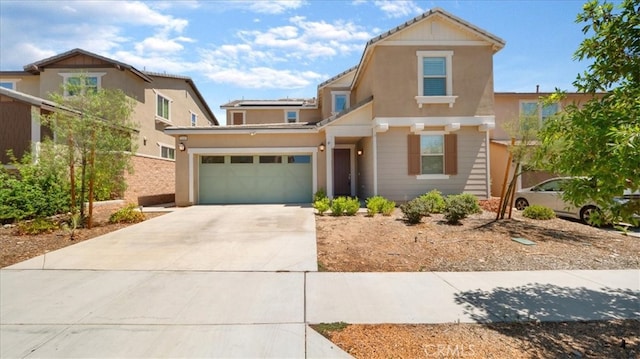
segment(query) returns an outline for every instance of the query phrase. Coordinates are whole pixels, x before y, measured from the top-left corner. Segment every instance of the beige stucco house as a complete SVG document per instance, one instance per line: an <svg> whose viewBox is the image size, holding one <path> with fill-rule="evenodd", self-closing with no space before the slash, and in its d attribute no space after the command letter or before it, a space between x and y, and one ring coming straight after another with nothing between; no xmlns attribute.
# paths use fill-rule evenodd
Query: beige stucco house
<svg viewBox="0 0 640 359"><path fill-rule="evenodd" d="M559 103L544 104L542 100L552 94L547 92L496 92L494 96L495 102L495 116L496 126L490 133L490 158L491 192L492 196L500 196L503 187L504 179L509 160L509 147L513 134L513 123L526 116L537 116L541 125L549 117L561 112L566 106L571 105L581 106L595 96L602 97L602 93L591 94L583 93L566 93L564 98ZM530 187L542 181L557 176L551 173L542 171L526 171L518 178L517 189ZM511 170L515 170L512 165Z"/></svg>
<svg viewBox="0 0 640 359"><path fill-rule="evenodd" d="M127 175L128 188L124 196L127 201L142 204L169 202L174 201L175 185L175 168L174 163L176 150L173 137L164 133L164 129L169 126L178 126L198 128L207 128L219 124L192 79L187 77L141 71L130 65L80 49L70 51L26 65L22 71L0 71L0 86L5 89L0 95L0 161L5 164L9 161L4 155L7 149L13 149L16 155L20 156L50 133L39 124L39 116L45 114L54 107L48 99L50 93L62 91L64 82L77 80L82 73L86 77L88 85L98 88L119 88L135 101L133 120L139 124L137 151L133 159L134 173Z"/></svg>
<svg viewBox="0 0 640 359"><path fill-rule="evenodd" d="M493 55L506 45L502 39L447 12L436 8L368 41L359 64L318 85L317 99L247 100L233 101L224 105L227 126L204 128L173 126L164 131L175 137L176 155L176 201L178 205L213 203L267 203L310 202L314 192L322 188L329 196L348 195L364 198L379 194L395 201L405 201L436 188L446 194L466 192L485 198L490 195L489 131L495 127L493 79Z"/></svg>

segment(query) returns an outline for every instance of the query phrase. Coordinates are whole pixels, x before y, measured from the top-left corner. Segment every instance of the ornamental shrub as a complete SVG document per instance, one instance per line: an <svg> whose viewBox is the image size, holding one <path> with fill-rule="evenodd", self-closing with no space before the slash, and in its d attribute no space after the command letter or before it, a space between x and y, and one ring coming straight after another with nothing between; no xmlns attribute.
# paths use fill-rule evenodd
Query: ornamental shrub
<svg viewBox="0 0 640 359"><path fill-rule="evenodd" d="M442 213L445 207L445 201L440 191L434 189L429 192L420 196L419 199L424 203L424 207L426 212L423 214L428 215L434 213Z"/></svg>
<svg viewBox="0 0 640 359"><path fill-rule="evenodd" d="M53 221L49 219L41 218L36 218L36 219L28 221L19 222L16 227L16 233L20 235L28 234L29 235L33 235L45 233L50 233L58 229L59 225Z"/></svg>
<svg viewBox="0 0 640 359"><path fill-rule="evenodd" d="M420 198L415 198L408 202L401 205L400 208L404 215L406 221L411 224L416 224L420 222L426 211L424 205L424 201L420 200Z"/></svg>
<svg viewBox="0 0 640 359"><path fill-rule="evenodd" d="M367 212L369 216L373 216L376 214L381 213L386 216L391 215L395 206L395 202L389 200L381 196L375 196L369 198L366 200Z"/></svg>
<svg viewBox="0 0 640 359"><path fill-rule="evenodd" d="M138 207L134 204L130 204L123 208L122 208L111 214L109 218L109 223L136 223L141 222L145 220L145 216L142 212L138 210Z"/></svg>
<svg viewBox="0 0 640 359"><path fill-rule="evenodd" d="M522 214L525 217L538 220L548 220L552 219L556 217L555 212L550 208L544 206L538 205L532 205L525 208Z"/></svg>
<svg viewBox="0 0 640 359"><path fill-rule="evenodd" d="M314 204L315 202L321 200L325 198L328 198L325 193L324 189L320 189L314 194L313 200Z"/></svg>
<svg viewBox="0 0 640 359"><path fill-rule="evenodd" d="M324 215L324 214L330 207L330 202L329 198L325 197L323 197L318 199L313 203L313 207L317 210L320 215Z"/></svg>
<svg viewBox="0 0 640 359"><path fill-rule="evenodd" d="M338 198L334 198L331 202L330 208L332 213L330 214L333 216L342 216L345 211L346 202L347 198L345 197L336 197Z"/></svg>
<svg viewBox="0 0 640 359"><path fill-rule="evenodd" d="M477 199L474 195L466 193L455 195L448 195L445 199L444 217L449 224L458 224L463 219L472 214L481 213L481 209Z"/></svg>
<svg viewBox="0 0 640 359"><path fill-rule="evenodd" d="M358 198L357 197L353 198L349 197L346 197L345 205L344 206L345 214L348 216L353 216L357 213L360 208L360 202Z"/></svg>

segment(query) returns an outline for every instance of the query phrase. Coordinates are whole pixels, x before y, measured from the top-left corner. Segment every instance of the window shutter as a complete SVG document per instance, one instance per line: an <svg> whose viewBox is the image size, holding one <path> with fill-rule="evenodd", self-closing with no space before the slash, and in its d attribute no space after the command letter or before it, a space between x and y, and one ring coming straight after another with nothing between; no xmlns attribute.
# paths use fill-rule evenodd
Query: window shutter
<svg viewBox="0 0 640 359"><path fill-rule="evenodd" d="M242 125L244 121L243 120L244 114L240 112L237 112L233 113L233 125Z"/></svg>
<svg viewBox="0 0 640 359"><path fill-rule="evenodd" d="M421 170L420 141L420 136L416 135L408 134L408 175L417 175L421 174Z"/></svg>
<svg viewBox="0 0 640 359"><path fill-rule="evenodd" d="M457 175L457 138L457 134L448 134L444 136L444 170L446 175Z"/></svg>

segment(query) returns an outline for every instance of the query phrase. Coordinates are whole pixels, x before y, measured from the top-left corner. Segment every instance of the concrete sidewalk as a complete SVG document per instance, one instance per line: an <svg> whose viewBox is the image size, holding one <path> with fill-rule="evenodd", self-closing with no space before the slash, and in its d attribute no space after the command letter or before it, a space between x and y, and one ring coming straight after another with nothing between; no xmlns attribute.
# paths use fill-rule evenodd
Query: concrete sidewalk
<svg viewBox="0 0 640 359"><path fill-rule="evenodd" d="M602 271L479 272L453 273L279 273L257 272L163 271L10 270L0 270L0 357L41 357L253 357L320 358L349 357L345 353L309 328L307 324L342 321L349 323L425 323L541 320L546 321L640 318L640 270Z"/></svg>
<svg viewBox="0 0 640 359"><path fill-rule="evenodd" d="M342 321L353 324L396 323L431 323L464 322L468 323L531 320L552 321L601 320L629 318L640 319L640 270L588 271L571 271L468 272L396 273L308 273L306 280L306 295L307 319L308 323L335 322Z"/></svg>

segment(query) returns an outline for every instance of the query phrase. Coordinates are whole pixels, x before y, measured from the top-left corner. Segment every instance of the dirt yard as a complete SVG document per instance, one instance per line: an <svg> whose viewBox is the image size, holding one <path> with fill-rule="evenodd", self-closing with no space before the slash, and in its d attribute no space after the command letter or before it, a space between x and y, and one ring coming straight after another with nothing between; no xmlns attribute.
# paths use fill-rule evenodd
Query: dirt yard
<svg viewBox="0 0 640 359"><path fill-rule="evenodd" d="M464 220L462 226L445 225L441 215L426 217L419 225L408 225L402 219L402 212L397 208L393 215L369 217L362 213L349 217L316 216L319 270L352 272L409 271L499 271L573 269L640 269L640 238L624 235L610 229L593 228L574 221L559 219L545 221L529 220L515 211L511 220L495 221L495 213L487 211ZM346 329L330 332L327 336L336 344L357 358L640 358L640 321L636 320L602 322L525 323L404 325L348 325ZM513 241L512 238L523 238L533 241L536 245L526 245Z"/></svg>
<svg viewBox="0 0 640 359"><path fill-rule="evenodd" d="M16 228L8 226L6 227L0 226L0 268L4 267L74 244L129 226L130 224L114 224L108 223L108 219L111 213L119 207L96 207L94 211L94 226L90 229L83 228L77 229L74 236L74 240L70 240L70 234L68 230L59 229L51 233L47 233L35 235L16 235ZM164 213L145 213L147 219L161 215Z"/></svg>
<svg viewBox="0 0 640 359"><path fill-rule="evenodd" d="M392 216L386 217L379 215L368 217L364 212L352 217L316 216L318 259L321 270L343 272L450 271L498 271L576 269L619 269L640 268L640 238L623 235L619 232L591 227L577 222L558 218L545 221L527 219L514 211L513 219L496 221L494 212L484 212L463 220L463 224L458 226L445 224L441 215L437 214L425 218L418 225L408 225L403 220L401 211L397 208ZM513 241L512 238L523 238L533 241L536 245L526 245Z"/></svg>

